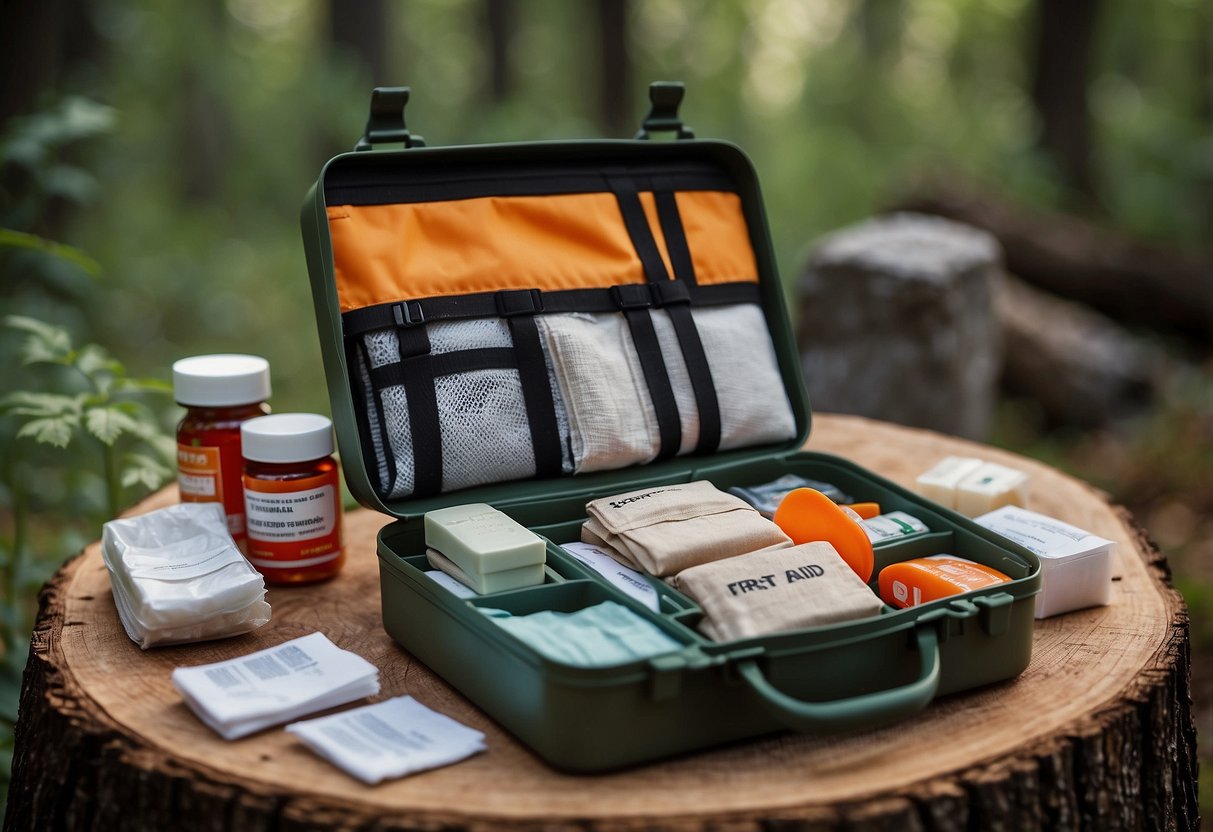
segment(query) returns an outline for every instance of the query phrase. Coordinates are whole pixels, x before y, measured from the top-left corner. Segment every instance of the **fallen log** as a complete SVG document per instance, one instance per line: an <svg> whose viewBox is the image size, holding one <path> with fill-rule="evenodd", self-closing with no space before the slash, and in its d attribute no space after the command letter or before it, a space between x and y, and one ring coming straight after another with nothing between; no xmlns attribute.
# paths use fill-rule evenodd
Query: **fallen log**
<svg viewBox="0 0 1213 832"><path fill-rule="evenodd" d="M1080 301L1124 323L1140 324L1181 336L1203 349L1213 345L1213 258L1183 255L1109 231L1074 215L1028 210L1000 197L965 186L931 182L908 196L896 200L890 210L914 211L953 219L989 231L1002 245L1007 270L1031 284L1066 298Z"/></svg>
<svg viewBox="0 0 1213 832"><path fill-rule="evenodd" d="M1051 423L1093 428L1140 411L1153 400L1167 362L1161 350L1086 306L1051 295L1008 275L996 282L995 305L1003 333L1004 352L1002 384L1006 390L1035 399Z"/></svg>

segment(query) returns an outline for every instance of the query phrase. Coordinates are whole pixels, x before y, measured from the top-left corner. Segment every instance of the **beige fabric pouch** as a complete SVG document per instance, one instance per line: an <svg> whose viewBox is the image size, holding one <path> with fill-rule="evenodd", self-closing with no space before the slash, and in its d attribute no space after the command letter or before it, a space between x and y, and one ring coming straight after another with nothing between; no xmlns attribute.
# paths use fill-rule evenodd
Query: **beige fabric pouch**
<svg viewBox="0 0 1213 832"><path fill-rule="evenodd" d="M831 544L819 541L788 547L774 547L687 569L669 581L675 588L699 604L705 616L698 629L715 641L733 640L806 627L821 626L878 615L883 603L842 559Z"/></svg>
<svg viewBox="0 0 1213 832"><path fill-rule="evenodd" d="M587 504L588 519L582 530L582 541L606 546L622 563L655 576L666 577L693 566L772 546L791 546L791 541L780 529L739 498L721 491L707 481L656 486L596 500Z"/></svg>

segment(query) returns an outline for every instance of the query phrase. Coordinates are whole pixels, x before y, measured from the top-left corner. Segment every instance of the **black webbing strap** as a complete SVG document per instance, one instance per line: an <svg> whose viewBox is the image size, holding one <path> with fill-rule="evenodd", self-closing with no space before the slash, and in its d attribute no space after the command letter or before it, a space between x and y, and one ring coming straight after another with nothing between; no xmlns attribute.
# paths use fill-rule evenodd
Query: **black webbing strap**
<svg viewBox="0 0 1213 832"><path fill-rule="evenodd" d="M555 409L555 404L537 324L533 316L528 314L517 314L507 318L511 334L534 453L537 477L559 476L562 470L562 447Z"/></svg>
<svg viewBox="0 0 1213 832"><path fill-rule="evenodd" d="M612 288L618 297L639 356L641 366L655 411L661 445L656 460L667 459L678 453L682 441L680 414L649 310L653 296L648 287L626 285ZM626 228L640 260L649 284L665 284L670 280L634 185L625 180L607 178L616 197Z"/></svg>
<svg viewBox="0 0 1213 832"><path fill-rule="evenodd" d="M675 279L682 280L694 286L697 282L693 264L675 195L672 190L655 190L654 195L659 221L673 270Z"/></svg>
<svg viewBox="0 0 1213 832"><path fill-rule="evenodd" d="M660 460L672 457L678 452L681 444L681 425L677 405L664 363L660 344L648 309L624 309L624 315L629 327L658 421L658 428L661 447L655 459Z"/></svg>
<svg viewBox="0 0 1213 832"><path fill-rule="evenodd" d="M514 349L509 347L498 347L463 350L446 353L417 355L374 368L370 372L372 382L380 388L403 385L407 388L409 376L418 376L435 378L478 370L495 369L513 369L518 367ZM410 397L410 410L413 405Z"/></svg>
<svg viewBox="0 0 1213 832"><path fill-rule="evenodd" d="M408 361L429 354L431 345L424 326L413 326L402 322L397 331L400 347L401 363L391 365L405 370L398 381L405 387L412 440L414 467L414 485L412 496L418 497L434 495L441 491L443 467L442 458L442 439L434 378L429 362ZM371 372L373 382L377 381L375 368ZM382 390L383 386L376 383L376 389Z"/></svg>
<svg viewBox="0 0 1213 832"><path fill-rule="evenodd" d="M676 333L691 383L699 415L700 428L696 449L696 453L711 454L718 449L721 433L721 421L718 398L710 369L698 330L688 304L667 304L666 309ZM659 221L676 280L695 287L697 281L674 191L670 190L655 190L654 195ZM662 187L664 183L654 181L654 187Z"/></svg>
<svg viewBox="0 0 1213 832"><path fill-rule="evenodd" d="M404 301L394 301L342 312L342 327L345 338L353 338L369 332L395 326L399 319L414 325L426 322L494 317L501 315L497 296L514 291L506 290L457 296L446 296ZM619 309L611 288L540 291L536 289L529 292L536 300L536 314L613 312ZM760 297L757 285L748 281L704 286L686 286L691 305L695 307L759 302ZM654 292L653 306L661 307L665 301Z"/></svg>

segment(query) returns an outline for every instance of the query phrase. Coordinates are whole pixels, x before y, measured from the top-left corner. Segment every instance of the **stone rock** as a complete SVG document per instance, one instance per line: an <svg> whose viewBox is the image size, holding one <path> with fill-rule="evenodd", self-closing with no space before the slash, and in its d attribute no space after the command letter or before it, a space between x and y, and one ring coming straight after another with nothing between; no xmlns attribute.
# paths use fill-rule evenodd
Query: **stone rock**
<svg viewBox="0 0 1213 832"><path fill-rule="evenodd" d="M993 299L994 283L1002 271L1000 246L988 233L941 218L915 214L897 214L875 218L828 235L814 247L798 285L798 341L806 384L814 410L857 414L981 440L987 435L992 417L1001 362L1000 328Z"/></svg>

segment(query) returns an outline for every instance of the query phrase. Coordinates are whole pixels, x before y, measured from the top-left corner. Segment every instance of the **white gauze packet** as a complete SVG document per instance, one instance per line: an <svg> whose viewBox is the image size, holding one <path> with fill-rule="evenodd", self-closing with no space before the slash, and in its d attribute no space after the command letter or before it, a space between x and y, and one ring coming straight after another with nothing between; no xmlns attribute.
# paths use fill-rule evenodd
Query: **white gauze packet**
<svg viewBox="0 0 1213 832"><path fill-rule="evenodd" d="M289 724L285 730L297 737L317 754L368 785L421 771L452 764L486 749L485 735L425 706L410 696L400 696L386 701L311 720Z"/></svg>
<svg viewBox="0 0 1213 832"><path fill-rule="evenodd" d="M140 516L111 521L103 525L102 556L110 575L116 607L128 636L145 650L151 646L221 638L248 632L266 623L270 619L263 578L241 554L229 532L222 506L217 503L181 503Z"/></svg>

